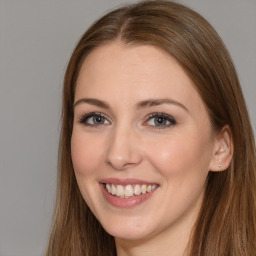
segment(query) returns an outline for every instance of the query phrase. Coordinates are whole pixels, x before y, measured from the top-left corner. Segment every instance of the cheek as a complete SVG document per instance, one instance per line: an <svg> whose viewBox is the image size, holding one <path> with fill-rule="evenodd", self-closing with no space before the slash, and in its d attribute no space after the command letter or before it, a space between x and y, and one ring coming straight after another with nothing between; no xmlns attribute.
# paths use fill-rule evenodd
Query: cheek
<svg viewBox="0 0 256 256"><path fill-rule="evenodd" d="M99 162L100 156L101 158L99 148L102 148L102 146L99 142L99 140L94 140L92 137L86 136L78 132L74 131L72 135L71 142L71 154L74 170L77 176L78 175L87 175L91 173L96 169Z"/></svg>
<svg viewBox="0 0 256 256"><path fill-rule="evenodd" d="M183 174L189 171L195 170L196 172L201 171L208 172L208 168L211 157L211 143L208 137L196 136L193 134L188 133L186 137L184 132L183 136L170 136L170 138L166 138L165 140L161 140L156 143L153 143L155 147L148 147L148 155L152 162L158 170L168 176L178 175Z"/></svg>
<svg viewBox="0 0 256 256"><path fill-rule="evenodd" d="M100 162L101 154L98 148L102 148L100 140L96 140L91 136L85 136L85 134L74 129L71 140L71 154L73 165L74 170L78 186L83 197L85 201L90 208L94 213L96 212L95 201L96 195L95 188L99 187L94 185L97 179L97 171L99 168L98 166Z"/></svg>

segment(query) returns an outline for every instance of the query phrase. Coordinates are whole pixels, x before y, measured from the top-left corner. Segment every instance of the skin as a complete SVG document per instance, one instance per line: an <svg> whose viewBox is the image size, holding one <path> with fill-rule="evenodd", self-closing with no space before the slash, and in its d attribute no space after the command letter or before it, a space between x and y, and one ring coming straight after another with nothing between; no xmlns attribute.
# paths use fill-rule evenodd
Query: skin
<svg viewBox="0 0 256 256"><path fill-rule="evenodd" d="M118 256L131 255L165 255L180 256L184 254L194 224L201 206L204 193L206 180L209 170L217 171L223 152L216 154L220 147L224 147L226 153L229 143L227 133L216 136L211 128L209 117L203 102L190 80L181 68L172 58L162 51L152 46L128 46L118 42L113 42L98 48L88 55L83 64L79 74L75 93L74 120L71 147L73 165L78 184L85 201L107 232L115 237ZM128 208L118 208L107 202L100 189L99 182L106 178L134 178L160 185L149 199L134 207ZM150 99L164 99L172 99L175 103L153 106L135 107L138 102ZM156 112L165 113L176 120L176 124L168 122L163 125L156 125L157 118L151 118L147 115ZM102 124L95 124L92 117L85 121L84 115L93 112L102 113L105 117L101 119ZM109 105L108 109L102 106L84 102L83 98L91 98L103 101ZM228 162L223 161L223 169L227 166Z"/></svg>

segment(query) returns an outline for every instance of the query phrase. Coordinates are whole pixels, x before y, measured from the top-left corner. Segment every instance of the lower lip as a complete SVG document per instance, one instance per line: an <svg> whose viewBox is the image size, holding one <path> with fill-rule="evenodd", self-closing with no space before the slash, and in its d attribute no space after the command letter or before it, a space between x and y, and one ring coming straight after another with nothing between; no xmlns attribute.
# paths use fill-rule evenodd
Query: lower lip
<svg viewBox="0 0 256 256"><path fill-rule="evenodd" d="M107 201L112 205L116 207L123 208L131 208L136 206L142 203L151 197L152 195L157 189L154 189L153 191L143 194L135 196L128 198L123 198L116 196L114 196L107 191L104 184L100 183L100 186L104 196Z"/></svg>

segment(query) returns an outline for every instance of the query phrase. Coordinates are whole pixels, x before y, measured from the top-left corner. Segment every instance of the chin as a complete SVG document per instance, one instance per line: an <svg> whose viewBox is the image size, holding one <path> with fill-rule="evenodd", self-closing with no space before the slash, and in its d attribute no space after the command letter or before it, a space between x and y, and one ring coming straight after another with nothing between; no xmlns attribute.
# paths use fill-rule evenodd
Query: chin
<svg viewBox="0 0 256 256"><path fill-rule="evenodd" d="M148 237L150 237L149 236L148 232L144 231L133 230L129 229L124 229L126 230L110 230L110 232L106 231L116 239L127 240L135 240L137 241L142 240Z"/></svg>
<svg viewBox="0 0 256 256"><path fill-rule="evenodd" d="M115 220L117 221L108 221L105 223L102 222L103 227L106 231L108 233L117 239L130 240L140 240L150 236L152 234L154 229L145 223L144 223L140 220L135 221L133 220L125 220L121 221Z"/></svg>

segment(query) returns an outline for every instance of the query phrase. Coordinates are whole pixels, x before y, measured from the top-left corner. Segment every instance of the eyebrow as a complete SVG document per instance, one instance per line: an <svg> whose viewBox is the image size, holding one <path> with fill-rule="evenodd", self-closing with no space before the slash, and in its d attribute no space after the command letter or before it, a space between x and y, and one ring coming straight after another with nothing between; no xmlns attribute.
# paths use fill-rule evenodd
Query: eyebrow
<svg viewBox="0 0 256 256"><path fill-rule="evenodd" d="M103 101L97 99L91 98L82 98L78 100L74 103L74 108L78 105L80 105L82 103L86 103L92 105L97 106L101 108L110 109L110 108L109 104Z"/></svg>
<svg viewBox="0 0 256 256"><path fill-rule="evenodd" d="M189 110L184 105L179 102L169 98L164 98L162 99L149 99L141 101L136 104L136 108L139 109L141 109L149 107L158 106L164 104L170 104L178 106L182 108L186 111L189 112ZM93 98L81 98L74 103L74 108L78 105L85 103L92 105L97 106L101 108L108 109L108 110L111 109L110 105L104 101Z"/></svg>
<svg viewBox="0 0 256 256"><path fill-rule="evenodd" d="M188 112L190 111L184 106L184 105L179 102L172 99L166 98L162 98L164 99L150 99L139 102L136 105L138 109L149 107L162 105L163 104L170 104L178 106L182 108Z"/></svg>

